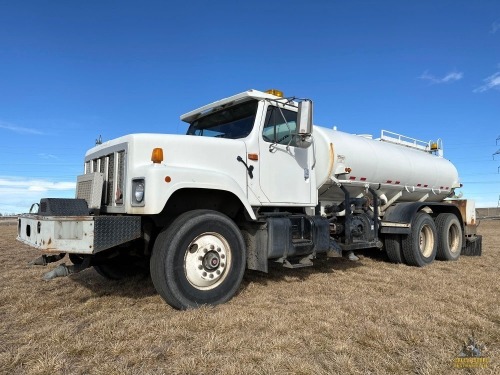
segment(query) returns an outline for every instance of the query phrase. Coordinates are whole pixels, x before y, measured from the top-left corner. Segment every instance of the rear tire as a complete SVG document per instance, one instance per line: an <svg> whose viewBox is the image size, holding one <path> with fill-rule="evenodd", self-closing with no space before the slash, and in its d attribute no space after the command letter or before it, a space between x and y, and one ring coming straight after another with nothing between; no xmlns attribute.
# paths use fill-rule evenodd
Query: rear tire
<svg viewBox="0 0 500 375"><path fill-rule="evenodd" d="M437 250L437 232L435 223L431 216L424 212L418 212L413 218L411 225L411 233L402 237L402 245L403 255L407 265L421 267L431 263L435 259Z"/></svg>
<svg viewBox="0 0 500 375"><path fill-rule="evenodd" d="M194 210L182 214L159 234L155 242L150 263L152 281L157 291L164 300L173 307L179 309L195 308L204 305L215 305L223 303L231 299L238 289L245 271L246 249L242 234L234 222L227 216L213 210Z"/></svg>
<svg viewBox="0 0 500 375"><path fill-rule="evenodd" d="M438 214L435 221L437 229L438 239L436 258L441 260L454 261L458 260L459 256L460 256L463 242L463 234L461 225L456 215L449 213Z"/></svg>
<svg viewBox="0 0 500 375"><path fill-rule="evenodd" d="M391 262L396 264L405 263L403 254L401 248L401 236L397 234L389 234L385 236L384 243L386 253L388 257Z"/></svg>

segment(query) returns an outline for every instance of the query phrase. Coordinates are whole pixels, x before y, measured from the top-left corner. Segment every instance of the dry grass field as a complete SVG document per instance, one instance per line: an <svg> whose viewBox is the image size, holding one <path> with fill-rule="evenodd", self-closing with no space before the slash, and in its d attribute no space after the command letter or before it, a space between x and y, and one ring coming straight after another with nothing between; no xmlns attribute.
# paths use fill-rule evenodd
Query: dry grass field
<svg viewBox="0 0 500 375"><path fill-rule="evenodd" d="M225 305L181 312L172 309L156 294L149 277L140 277L118 282L104 279L91 269L69 277L45 282L40 277L51 268L27 268L27 262L38 256L37 252L15 241L16 225L0 224L0 373L11 374L374 374L500 374L500 221L482 221L480 231L483 237L483 257L461 257L458 262L436 262L422 269L388 263L379 255L367 253L357 263L341 259L317 260L315 267L296 270L277 268L267 275L248 271L238 295ZM454 369L453 360L459 353L464 341L474 332L477 341L487 346L485 355L491 359L487 369Z"/></svg>

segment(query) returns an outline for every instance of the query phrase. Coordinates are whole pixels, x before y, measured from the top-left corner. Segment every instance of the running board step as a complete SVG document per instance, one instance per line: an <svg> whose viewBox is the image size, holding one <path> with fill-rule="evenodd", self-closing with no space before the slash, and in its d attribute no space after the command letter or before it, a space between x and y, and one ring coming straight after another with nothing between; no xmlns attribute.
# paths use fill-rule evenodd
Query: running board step
<svg viewBox="0 0 500 375"><path fill-rule="evenodd" d="M305 257L300 259L298 263L292 263L287 259L281 258L277 260L277 262L282 263L283 267L291 269L301 268L313 266L313 264L312 260L314 257L313 255L309 255Z"/></svg>
<svg viewBox="0 0 500 375"><path fill-rule="evenodd" d="M297 263L293 264L288 261L286 261L283 263L283 267L293 269L308 267L313 266L313 264L311 261L309 264Z"/></svg>

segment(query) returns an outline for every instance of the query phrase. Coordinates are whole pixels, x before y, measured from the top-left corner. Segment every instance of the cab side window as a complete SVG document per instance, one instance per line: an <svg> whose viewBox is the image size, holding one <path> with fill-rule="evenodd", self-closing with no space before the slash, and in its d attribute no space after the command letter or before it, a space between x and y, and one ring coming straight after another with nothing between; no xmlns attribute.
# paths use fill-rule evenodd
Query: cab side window
<svg viewBox="0 0 500 375"><path fill-rule="evenodd" d="M295 146L295 137L297 129L297 112L292 111L274 106L269 106L267 110L262 136L264 141L271 143L275 143L293 146Z"/></svg>

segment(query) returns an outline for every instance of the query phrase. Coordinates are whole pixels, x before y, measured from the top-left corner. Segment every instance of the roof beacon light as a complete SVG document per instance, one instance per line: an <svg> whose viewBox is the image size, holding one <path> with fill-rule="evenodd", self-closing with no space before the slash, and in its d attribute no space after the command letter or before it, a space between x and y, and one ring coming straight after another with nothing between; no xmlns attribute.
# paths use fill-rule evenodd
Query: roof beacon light
<svg viewBox="0 0 500 375"><path fill-rule="evenodd" d="M163 149L161 148L154 148L152 152L151 159L152 162L156 164L160 164L163 160Z"/></svg>
<svg viewBox="0 0 500 375"><path fill-rule="evenodd" d="M282 98L284 97L284 95L282 91L274 89L268 89L270 90L266 90L265 93L269 94Z"/></svg>

